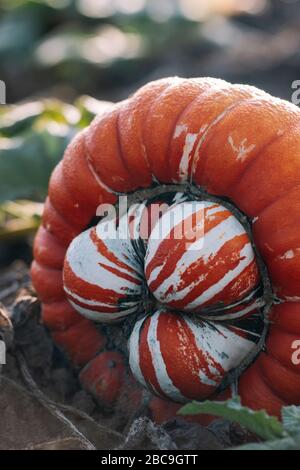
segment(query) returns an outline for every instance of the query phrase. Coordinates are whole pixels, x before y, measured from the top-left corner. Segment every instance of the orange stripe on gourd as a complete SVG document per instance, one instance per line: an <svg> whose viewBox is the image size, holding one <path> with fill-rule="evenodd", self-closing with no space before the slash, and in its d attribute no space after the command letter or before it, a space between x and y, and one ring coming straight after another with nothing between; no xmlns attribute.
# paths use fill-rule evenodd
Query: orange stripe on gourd
<svg viewBox="0 0 300 470"><path fill-rule="evenodd" d="M39 296L42 302L46 302L55 301L63 299L65 295L64 293L63 284L62 273L61 269L57 269L49 268L40 264L36 261L33 261L31 268L31 275L33 284L38 291Z"/></svg>
<svg viewBox="0 0 300 470"><path fill-rule="evenodd" d="M231 197L235 194L238 199L239 193L234 191L236 185L250 164L273 142L279 139L281 133L286 131L296 120L298 114L280 101L267 95L259 98L243 101L229 110L220 122L215 126L212 138L206 140L202 148L202 154L205 161L202 183L211 194L223 195ZM221 165L222 171L219 171Z"/></svg>
<svg viewBox="0 0 300 470"><path fill-rule="evenodd" d="M40 226L36 235L34 242L33 254L35 259L38 263L54 269L62 269L64 261L66 251L66 247L58 241L56 237L54 236L42 226Z"/></svg>
<svg viewBox="0 0 300 470"><path fill-rule="evenodd" d="M90 392L101 404L108 407L113 405L118 398L125 383L125 370L124 357L119 353L110 351L101 353L87 364L82 370L79 375L79 379L84 388Z"/></svg>
<svg viewBox="0 0 300 470"><path fill-rule="evenodd" d="M138 321L135 325L129 341L129 362L136 379L159 395L181 403L192 399L202 399L206 398L216 391L228 372L239 365L255 347L257 339L248 335L244 331L239 330L240 322L235 322L235 328L229 327L224 323L212 323L196 320L181 313L168 312L167 310L159 310L153 314Z"/></svg>
<svg viewBox="0 0 300 470"><path fill-rule="evenodd" d="M82 321L82 316L74 310L66 298L59 301L55 301L48 303L43 303L42 308L42 321L50 330L55 331L64 331L69 329L69 328Z"/></svg>
<svg viewBox="0 0 300 470"><path fill-rule="evenodd" d="M173 83L172 79L167 78L148 83L140 89L129 99L124 102L120 108L118 124L119 128L120 143L123 151L123 156L126 161L127 166L134 175L138 175L140 187L149 187L152 183L152 173L150 165L150 160L145 146L144 133L144 127L153 102L166 90L169 85Z"/></svg>
<svg viewBox="0 0 300 470"><path fill-rule="evenodd" d="M64 182L69 191L77 202L84 207L90 215L90 217L94 217L97 206L102 203L116 203L117 196L100 185L96 175L93 171L87 157L86 142L86 131L83 131L72 140L65 152L62 162L64 177Z"/></svg>
<svg viewBox="0 0 300 470"><path fill-rule="evenodd" d="M245 230L229 210L218 204L207 202L185 202L173 206L164 214L150 236L145 259L145 274L149 289L159 301L173 308L196 312L208 306L213 306L219 302L227 305L239 301L253 290L259 282L259 273L249 238ZM157 232L172 218L179 221L170 232L163 233L161 241L156 240ZM182 238L178 239L178 228Z"/></svg>
<svg viewBox="0 0 300 470"><path fill-rule="evenodd" d="M94 120L86 132L86 145L87 157L96 174L105 185L113 191L120 192L126 192L136 190L139 186L138 175L131 175L127 167L126 162L123 158L118 129L118 118L120 110L120 105L116 105L112 110L98 116Z"/></svg>
<svg viewBox="0 0 300 470"><path fill-rule="evenodd" d="M97 329L93 323L86 319L82 319L81 321L73 325L69 328L63 331L59 331L57 330L52 332L52 336L55 342L61 349L65 351L67 355L75 366L81 367L88 363L92 359L105 347L106 339Z"/></svg>
<svg viewBox="0 0 300 470"><path fill-rule="evenodd" d="M255 409L260 409L264 408L270 413L280 417L281 413L281 406L291 404L300 405L300 362L293 363L294 342L300 340L300 303L290 303L286 302L273 306L270 316L271 327L267 338L265 352L261 352L255 362L241 377L239 383L239 391L243 403ZM258 384L258 390L254 390L255 384ZM258 376L259 379L255 381Z"/></svg>
<svg viewBox="0 0 300 470"><path fill-rule="evenodd" d="M80 233L80 229L71 225L64 219L63 215L59 214L52 204L49 198L47 198L44 206L44 210L42 219L42 223L45 229L50 233L56 237L60 242L66 246L68 246L75 237Z"/></svg>
<svg viewBox="0 0 300 470"><path fill-rule="evenodd" d="M203 109L201 116L202 121L199 135L197 137L191 158L191 170L190 177L192 181L201 186L203 183L204 172L207 156L205 149L206 145L215 138L218 139L218 128L229 113L236 107L238 108L243 102L266 94L251 87L240 85L229 85L223 89L213 91L203 96L203 101L201 104L201 110ZM213 171L217 171L216 167Z"/></svg>
<svg viewBox="0 0 300 470"><path fill-rule="evenodd" d="M160 182L167 183L172 183L172 176L170 170L170 162L172 166L174 161L170 159L169 150L170 142L173 136L179 120L182 114L200 94L217 82L218 85L219 80L191 79L178 79L163 91L155 100L152 105L146 121L144 124L144 143L153 176Z"/></svg>

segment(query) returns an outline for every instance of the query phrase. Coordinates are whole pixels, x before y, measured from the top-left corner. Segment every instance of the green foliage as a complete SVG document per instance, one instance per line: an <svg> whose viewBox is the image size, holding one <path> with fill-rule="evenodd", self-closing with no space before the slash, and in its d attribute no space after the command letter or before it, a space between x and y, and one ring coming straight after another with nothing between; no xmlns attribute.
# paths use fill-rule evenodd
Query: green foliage
<svg viewBox="0 0 300 470"><path fill-rule="evenodd" d="M169 2L171 10L164 19L164 5L153 7L152 0L146 0L137 9L129 10L136 2L116 0L99 2L95 0L1 0L0 5L0 58L2 67L1 78L9 84L8 100L16 101L30 95L38 90L47 90L57 84L65 86L74 95L88 92L96 96L104 96L105 90L123 87L143 79L155 65L161 63L164 53L166 62L170 53L177 45L181 48L186 44L196 44L199 40L199 25L185 17L176 2Z"/></svg>
<svg viewBox="0 0 300 470"><path fill-rule="evenodd" d="M0 150L0 201L19 198L27 198L35 200L40 200L46 197L49 176L52 170L59 160L67 143L67 136L53 135L46 131L37 133L33 133L25 137L20 137L10 138L9 142L6 140ZM6 141L8 146L5 147Z"/></svg>
<svg viewBox="0 0 300 470"><path fill-rule="evenodd" d="M251 443L240 446L233 450L300 450L300 439L292 437L284 437L286 438L277 439L255 444L256 443Z"/></svg>
<svg viewBox="0 0 300 470"><path fill-rule="evenodd" d="M298 406L287 406L282 408L282 420L284 428L286 429L288 433L296 438L300 441L300 407Z"/></svg>
<svg viewBox="0 0 300 470"><path fill-rule="evenodd" d="M236 397L223 402L212 401L196 402L192 402L182 407L178 413L181 415L186 415L209 414L229 420L238 424L266 441L259 443L251 443L235 448L239 450L289 450L300 449L300 407L294 406L287 406L282 408L282 423L276 418L268 415L264 410L258 411L254 411L241 405L240 398Z"/></svg>
<svg viewBox="0 0 300 470"><path fill-rule="evenodd" d="M21 198L36 200L42 200L46 197L49 178L52 171L61 158L68 143L77 131L89 124L95 114L107 106L107 102L100 102L88 97L78 99L75 106L69 105L56 100L47 100L28 103L18 106L2 107L0 115L0 202L12 199Z"/></svg>
<svg viewBox="0 0 300 470"><path fill-rule="evenodd" d="M60 160L69 141L80 129L86 127L96 115L112 104L106 102L102 102L86 96L77 99L73 106L54 99L41 100L14 106L1 106L0 111L0 241L7 240L18 237L24 237L36 230L40 222L41 204L34 204L34 201L43 201L47 193L49 178L53 169ZM17 199L24 199L28 201L21 200L15 201Z"/></svg>
<svg viewBox="0 0 300 470"><path fill-rule="evenodd" d="M13 240L19 238L24 238L35 232L40 224L43 204L24 200L20 200L18 201L10 201L0 204L0 242Z"/></svg>
<svg viewBox="0 0 300 470"><path fill-rule="evenodd" d="M254 411L241 405L239 398L235 398L222 402L205 401L201 403L199 402L193 402L184 406L180 411L180 414L185 415L196 415L200 413L205 413L223 417L225 419L236 422L262 438L267 439L273 439L277 437L281 437L284 433L283 427L279 421L276 418L268 416L265 411Z"/></svg>

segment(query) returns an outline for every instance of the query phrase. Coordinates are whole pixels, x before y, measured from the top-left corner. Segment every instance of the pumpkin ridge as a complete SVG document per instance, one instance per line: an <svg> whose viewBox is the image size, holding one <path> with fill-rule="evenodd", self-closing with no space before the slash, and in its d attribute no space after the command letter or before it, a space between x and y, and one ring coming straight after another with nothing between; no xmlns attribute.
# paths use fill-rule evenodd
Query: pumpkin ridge
<svg viewBox="0 0 300 470"><path fill-rule="evenodd" d="M121 160L125 168L130 176L131 176L130 169L129 169L127 160L124 155L122 146L120 130L120 110L119 108L117 113L116 128L116 138L119 154ZM135 181L130 179L131 182L135 185L136 185ZM135 176L134 174L133 177Z"/></svg>
<svg viewBox="0 0 300 470"><path fill-rule="evenodd" d="M234 85L236 84L228 84L228 90L236 93L236 101L226 106L219 114L215 116L213 120L209 125L197 145L199 144L199 150L206 141L206 137L210 132L211 128L213 129L216 124L217 124L234 109L240 105L241 103L250 102L265 98L266 99L271 97L263 91L247 85L240 84ZM204 167L200 174L200 182L204 172ZM196 148L193 156L191 160L193 161L194 158L198 149ZM206 158L203 163L204 166L206 165ZM193 172L191 172L191 179L193 176ZM213 135L208 138L210 139L213 138ZM200 159L199 152L198 154Z"/></svg>
<svg viewBox="0 0 300 470"><path fill-rule="evenodd" d="M289 404L288 400L286 400L286 398L282 396L277 392L279 391L274 389L274 388L269 382L266 378L264 373L259 362L258 362L254 364L256 365L255 366L261 379L264 383L269 389L275 397L279 399L285 403L285 406ZM279 361L278 361L281 366L283 367L285 367L281 365Z"/></svg>
<svg viewBox="0 0 300 470"><path fill-rule="evenodd" d="M117 122L121 104L119 103L110 109L94 118L85 135L85 141L88 159L94 171L107 188L111 188L115 192L129 192L135 189L132 185L131 176L123 162L119 150L119 146L117 136Z"/></svg>
<svg viewBox="0 0 300 470"><path fill-rule="evenodd" d="M90 172L93 176L98 186L103 190L114 195L124 194L120 192L114 190L103 181L101 177L94 168L92 158L88 149L86 145L85 146L85 157Z"/></svg>
<svg viewBox="0 0 300 470"><path fill-rule="evenodd" d="M210 132L228 113L237 106L243 101L247 101L249 98L243 98L245 99L238 98L237 101L229 105L211 121L207 128L201 137L197 144L195 144L195 150L191 159L191 168L190 183L192 183L195 177L197 165L201 158L200 153L201 148L205 142L207 137ZM205 164L205 162L202 163Z"/></svg>
<svg viewBox="0 0 300 470"><path fill-rule="evenodd" d="M178 124L178 123L183 116L195 102L200 96L211 90L213 86L217 86L221 88L223 84L224 87L226 82L216 84L215 82L211 84L207 83L208 88L206 89L202 89L197 96L194 97L180 112L176 118L173 128L170 133L169 140L167 147L167 159L166 157L167 162L166 163L170 166L172 162L171 163L170 158L171 152L169 151L171 142L174 136L176 128ZM203 88L205 83L203 79Z"/></svg>
<svg viewBox="0 0 300 470"><path fill-rule="evenodd" d="M292 371L287 368L279 361L274 357L265 353L261 353L257 360L258 367L260 367L265 380L273 391L279 398L288 403L295 404L295 395L297 396L297 400L300 404L300 398L298 392L293 390L294 394L293 399L287 397L289 391L278 390L278 377L276 377L277 380L275 384L273 382L275 377L269 377L267 372L270 367L272 372L279 367L279 371L284 371L283 373L287 376L289 380L294 379L300 384L300 377L296 372ZM269 364L269 366L265 363L268 359L274 364ZM281 383L282 381L282 373L280 373Z"/></svg>
<svg viewBox="0 0 300 470"><path fill-rule="evenodd" d="M128 119L132 119L135 121L134 130L136 133L138 130L137 141L137 146L141 147L140 152L143 156L143 161L145 162L146 166L149 171L151 180L149 180L148 175L144 176L148 184L144 183L141 185L147 187L152 183L152 171L150 161L147 154L147 151L144 140L144 125L150 112L151 106L156 97L161 95L172 83L170 78L166 78L150 82L142 87L133 94L129 99L124 102L124 106L120 110L120 118L122 121L122 127L125 127L126 132L132 130L128 127ZM128 154L128 158L126 157L129 163L132 153L132 149L130 145L132 138L131 134L128 140L128 133L123 139L121 135L122 144L124 149L126 143L126 154ZM146 107L146 112L143 111L143 118L141 123L140 121L140 116L137 117L136 112L141 106L141 100L144 108ZM153 89L159 88L158 95L153 95ZM136 148L133 152L136 153ZM127 148L129 144L130 149Z"/></svg>

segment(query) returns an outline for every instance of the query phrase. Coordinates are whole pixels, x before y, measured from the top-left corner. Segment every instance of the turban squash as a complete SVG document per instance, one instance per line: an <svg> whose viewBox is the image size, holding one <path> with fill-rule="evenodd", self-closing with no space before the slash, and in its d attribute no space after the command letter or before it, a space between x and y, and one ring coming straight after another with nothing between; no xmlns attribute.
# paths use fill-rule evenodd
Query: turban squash
<svg viewBox="0 0 300 470"><path fill-rule="evenodd" d="M238 391L244 404L256 409L265 409L271 414L279 416L282 405L300 404L300 361L292 359L300 334L300 114L297 107L250 86L230 84L221 80L209 78L190 79L167 78L147 84L127 100L113 106L100 115L70 143L62 160L52 174L41 227L35 239L32 279L42 303L42 317L58 345L64 348L75 365L83 367L83 382L98 383L91 365L107 363L100 359L108 339L92 320L103 322L135 318L129 343L131 368L136 378L162 397L177 401L215 396L232 371L239 368ZM198 202L202 204L204 246L197 252L186 248L174 238L156 240L151 230L147 242L103 238L101 224L90 226L99 204L115 204L119 194L134 194L142 190L152 191L160 187L163 199L173 185L184 191L183 201L173 192L167 211L179 212L180 207ZM261 279L266 273L272 292L269 299L268 330L265 342L262 309ZM146 286L155 308L149 312L141 301ZM129 211L124 217L136 219L136 214ZM266 269L259 269L258 257ZM146 207L152 206L148 195Z"/></svg>

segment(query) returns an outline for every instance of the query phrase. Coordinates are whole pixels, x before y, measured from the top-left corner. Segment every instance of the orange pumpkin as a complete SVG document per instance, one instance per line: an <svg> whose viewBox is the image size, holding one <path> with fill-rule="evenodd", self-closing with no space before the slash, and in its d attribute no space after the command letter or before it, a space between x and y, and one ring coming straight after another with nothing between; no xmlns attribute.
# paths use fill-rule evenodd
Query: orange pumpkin
<svg viewBox="0 0 300 470"><path fill-rule="evenodd" d="M36 238L31 278L43 304L43 320L53 332L54 338L77 363L89 362L104 346L101 334L91 321L87 320L91 334L79 327L83 319L66 302L62 272L66 251L72 240L86 230L100 203L116 203L118 193L131 193L139 189L164 185L180 184L187 188L200 188L204 195L213 195L219 202L228 201L247 217L252 230L253 241L265 264L271 280L274 297L281 302L272 309L272 323L266 342L266 349L240 377L239 390L243 403L257 409L265 408L272 414L279 416L283 404L300 404L300 364L293 359L295 341L300 340L300 221L300 145L299 120L300 112L296 106L275 98L255 88L243 85L232 85L221 80L207 78L191 79L169 78L149 83L136 92L133 96L98 116L88 128L79 134L69 146L62 161L54 171L51 179L41 227ZM91 345L79 359L74 354L83 334L87 345L92 334ZM253 271L249 287L250 291L259 279ZM242 295L228 301L241 300Z"/></svg>

